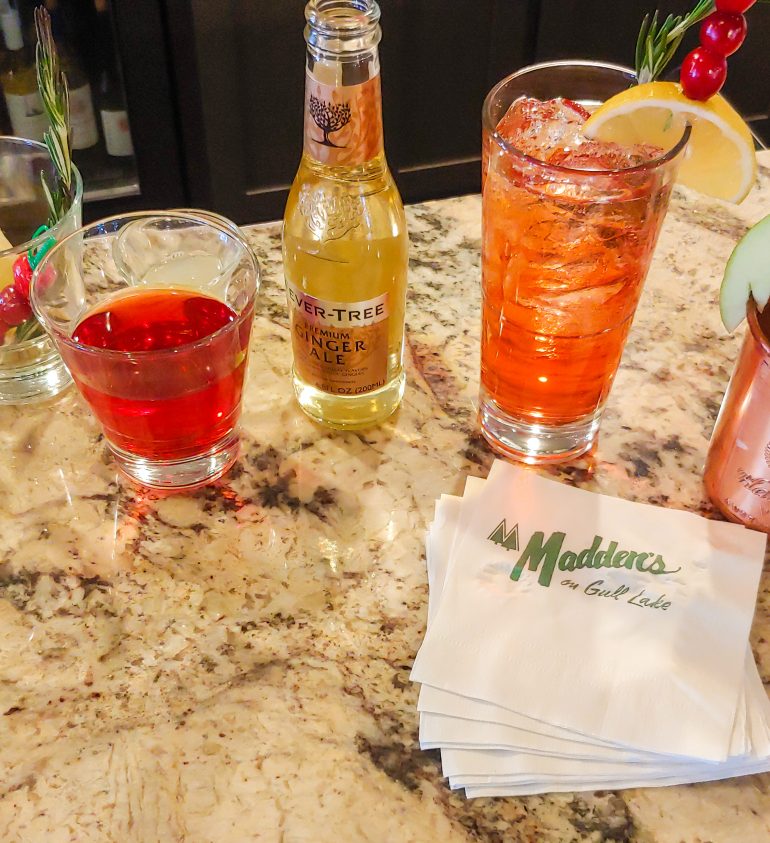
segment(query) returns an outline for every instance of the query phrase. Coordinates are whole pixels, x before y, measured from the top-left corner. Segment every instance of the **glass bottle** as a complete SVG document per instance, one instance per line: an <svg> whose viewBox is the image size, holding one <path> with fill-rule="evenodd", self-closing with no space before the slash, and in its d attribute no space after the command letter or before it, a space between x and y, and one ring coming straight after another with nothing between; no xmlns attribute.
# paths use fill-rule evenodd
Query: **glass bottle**
<svg viewBox="0 0 770 843"><path fill-rule="evenodd" d="M63 11L59 6L59 0L46 0L45 4L51 16L52 30L58 53L69 87L70 118L72 129L72 146L74 150L84 150L97 146L99 137L93 104L91 86L80 59L70 40L63 16Z"/></svg>
<svg viewBox="0 0 770 843"><path fill-rule="evenodd" d="M378 3L362 0L311 0L305 8L307 53L303 156L287 201L283 233L283 259L294 355L293 380L300 407L312 418L331 427L350 429L371 426L389 417L401 402L405 381L403 365L404 316L408 258L408 242L403 205L384 155L378 46L381 36Z"/></svg>
<svg viewBox="0 0 770 843"><path fill-rule="evenodd" d="M7 53L0 77L13 133L19 137L42 141L48 122L38 91L35 65L31 50L25 45L19 11L8 4L7 0L0 0L0 20Z"/></svg>
<svg viewBox="0 0 770 843"><path fill-rule="evenodd" d="M748 326L738 360L736 364L715 425L706 461L704 477L705 488L711 500L727 518L753 529L770 533L770 392L770 306L760 312L752 298L747 315Z"/></svg>
<svg viewBox="0 0 770 843"><path fill-rule="evenodd" d="M12 135L13 131L9 113L8 112L6 100L4 95L0 95L0 134L5 135ZM11 55L5 44L5 37L0 35L0 86L3 75L10 65ZM2 32L2 14L9 9L8 0L0 0L0 33Z"/></svg>
<svg viewBox="0 0 770 843"><path fill-rule="evenodd" d="M120 73L107 0L95 0L95 7L97 15L99 38L100 68L98 90L98 97L101 122L107 154L114 157L128 157L133 155L133 146L123 86Z"/></svg>

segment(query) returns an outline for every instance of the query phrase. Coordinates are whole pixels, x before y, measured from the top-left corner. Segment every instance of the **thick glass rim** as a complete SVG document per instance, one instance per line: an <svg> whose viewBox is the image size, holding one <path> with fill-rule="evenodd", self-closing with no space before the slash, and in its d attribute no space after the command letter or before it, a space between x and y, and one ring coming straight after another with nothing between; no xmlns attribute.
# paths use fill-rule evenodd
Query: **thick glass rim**
<svg viewBox="0 0 770 843"><path fill-rule="evenodd" d="M373 29L380 20L380 9L378 3L373 0L308 0L304 12L308 26L325 36L346 36L363 34Z"/></svg>
<svg viewBox="0 0 770 843"><path fill-rule="evenodd" d="M329 60L353 60L359 54L376 46L381 38L379 4L374 0L309 0L305 7L306 24L304 34L308 50L312 55Z"/></svg>
<svg viewBox="0 0 770 843"><path fill-rule="evenodd" d="M253 303L260 288L261 276L259 260L243 234L223 217L221 223L216 215L203 211L199 214L156 210L119 214L94 221L61 239L44 257L35 269L30 285L30 302L35 315L49 333L68 346L84 353L121 359L147 359L152 356L170 356L206 345L226 331L242 325L245 320L248 307L244 307L235 320L200 339L170 348L149 350L129 351L96 348L74 340L62 331L47 317L38 300L37 281L53 257L59 253L69 242L100 226L120 221L131 221L141 219L174 219L201 223L222 233L239 244L244 254L251 260L255 275L254 289L248 299ZM126 290L137 289L128 286Z"/></svg>
<svg viewBox="0 0 770 843"><path fill-rule="evenodd" d="M39 248L49 239L56 234L58 228L77 204L82 203L83 195L83 183L81 175L77 167L73 164L73 174L75 185L75 193L72 205L63 219L51 228L32 238L27 241L0 252L0 258L21 254L30 250ZM31 139L8 135L0 135L0 145L7 141L14 142L26 147L30 147L44 154L50 159L50 152L45 144Z"/></svg>
<svg viewBox="0 0 770 843"><path fill-rule="evenodd" d="M759 314L764 313L766 309L770 308L769 302L761 312L755 299L751 296L748 303L747 310L747 319L750 331L754 341L762 347L765 356L770 356L770 338L764 331L759 323Z"/></svg>
<svg viewBox="0 0 770 843"><path fill-rule="evenodd" d="M606 62L576 59L574 60L561 60L537 63L523 67L499 81L490 91L485 98L482 109L482 124L484 129L503 151L526 164L542 170L572 177L591 177L624 174L642 173L654 170L675 159L685 148L689 141L692 129L690 123L686 124L682 137L673 147L661 156L636 166L624 168L589 170L572 168L557 164L542 161L519 150L507 142L497 134L496 126L493 122L491 112L492 104L502 88L515 78L536 71L556 68L585 67L595 68L619 72L635 78L634 70L625 66Z"/></svg>

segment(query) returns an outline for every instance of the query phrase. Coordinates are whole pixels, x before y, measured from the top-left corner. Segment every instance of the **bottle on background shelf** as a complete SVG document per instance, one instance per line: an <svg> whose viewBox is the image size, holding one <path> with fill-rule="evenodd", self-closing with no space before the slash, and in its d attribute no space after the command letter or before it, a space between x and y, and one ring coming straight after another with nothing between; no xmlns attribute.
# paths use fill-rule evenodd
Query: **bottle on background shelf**
<svg viewBox="0 0 770 843"><path fill-rule="evenodd" d="M0 135L12 135L13 133L9 114L7 108L7 104L4 96L0 94ZM0 80L8 65L11 52L7 50L2 32L2 28L0 26ZM0 10L5 10L7 6L7 0L3 0L0 4ZM0 90L2 84L0 81Z"/></svg>
<svg viewBox="0 0 770 843"><path fill-rule="evenodd" d="M126 157L133 156L133 146L123 85L119 67L110 14L108 0L94 0L98 23L98 49L100 57L100 65L98 89L98 105L107 154L116 157Z"/></svg>
<svg viewBox="0 0 770 843"><path fill-rule="evenodd" d="M0 76L12 131L15 136L41 141L48 123L38 91L33 51L24 41L23 32L19 10L11 6L8 0L0 0L0 24L6 49L6 53Z"/></svg>
<svg viewBox="0 0 770 843"><path fill-rule="evenodd" d="M307 46L304 153L289 195L284 218L283 254L294 358L293 375L296 395L303 410L315 420L336 428L362 428L381 422L395 411L403 394L405 379L402 365L408 246L404 208L384 155L378 44L381 36L378 5L372 1L363 8L360 0L310 0L305 9Z"/></svg>
<svg viewBox="0 0 770 843"><path fill-rule="evenodd" d="M63 69L66 75L69 86L69 95L72 132L72 145L74 150L86 150L98 146L99 136L93 103L91 86L78 55L69 38L66 22L58 0L46 0L45 5L51 16L53 34Z"/></svg>

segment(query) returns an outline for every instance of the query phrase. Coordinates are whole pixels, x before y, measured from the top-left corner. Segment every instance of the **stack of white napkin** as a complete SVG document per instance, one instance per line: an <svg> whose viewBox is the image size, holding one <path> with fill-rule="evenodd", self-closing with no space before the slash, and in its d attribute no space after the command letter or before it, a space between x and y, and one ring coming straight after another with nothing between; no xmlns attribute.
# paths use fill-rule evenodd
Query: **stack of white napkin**
<svg viewBox="0 0 770 843"><path fill-rule="evenodd" d="M421 747L441 749L443 771L453 788L465 788L468 797L668 785L716 779L770 770L770 707L748 641L767 537L736 525L712 521L690 513L625 501L573 488L497 461L486 481L468 478L463 498L442 495L426 539L430 595L427 633L412 670L412 679L422 684L419 700Z"/></svg>

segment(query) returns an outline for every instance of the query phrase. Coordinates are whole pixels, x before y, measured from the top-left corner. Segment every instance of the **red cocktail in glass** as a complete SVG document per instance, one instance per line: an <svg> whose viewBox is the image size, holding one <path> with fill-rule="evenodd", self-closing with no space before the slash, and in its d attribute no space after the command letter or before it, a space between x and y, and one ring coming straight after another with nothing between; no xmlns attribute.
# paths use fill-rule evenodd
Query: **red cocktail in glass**
<svg viewBox="0 0 770 843"><path fill-rule="evenodd" d="M59 243L40 266L33 282L33 305L54 339L80 391L103 427L105 436L123 472L143 484L163 488L182 488L198 485L221 475L237 457L238 439L235 430L238 421L258 279L256 259L236 227L191 213L149 213L103 221Z"/></svg>

